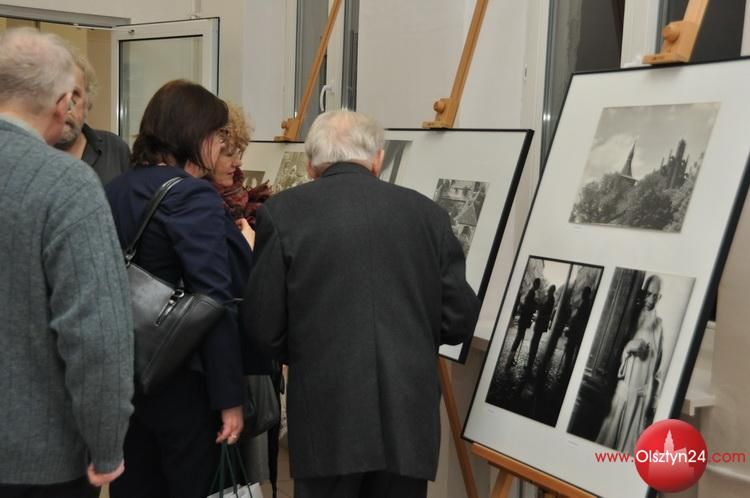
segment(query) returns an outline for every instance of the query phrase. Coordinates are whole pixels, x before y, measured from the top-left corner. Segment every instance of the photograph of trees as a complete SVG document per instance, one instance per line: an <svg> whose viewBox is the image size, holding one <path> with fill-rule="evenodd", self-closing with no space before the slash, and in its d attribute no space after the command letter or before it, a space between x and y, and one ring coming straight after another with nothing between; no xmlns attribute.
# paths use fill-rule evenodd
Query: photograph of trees
<svg viewBox="0 0 750 498"><path fill-rule="evenodd" d="M599 224L674 232L681 230L714 123L719 110L719 103L695 103L687 104L609 108L603 109L585 169L578 196L570 216L570 222L584 224Z"/></svg>

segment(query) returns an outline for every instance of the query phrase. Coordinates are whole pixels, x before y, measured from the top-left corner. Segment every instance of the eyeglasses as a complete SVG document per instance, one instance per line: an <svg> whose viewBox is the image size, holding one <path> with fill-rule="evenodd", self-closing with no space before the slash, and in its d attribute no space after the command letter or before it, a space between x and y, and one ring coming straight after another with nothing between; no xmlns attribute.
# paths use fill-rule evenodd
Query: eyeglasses
<svg viewBox="0 0 750 498"><path fill-rule="evenodd" d="M225 143L222 148L222 154L228 157L236 158L237 159L241 159L243 155L244 151L242 148L232 145L228 143Z"/></svg>

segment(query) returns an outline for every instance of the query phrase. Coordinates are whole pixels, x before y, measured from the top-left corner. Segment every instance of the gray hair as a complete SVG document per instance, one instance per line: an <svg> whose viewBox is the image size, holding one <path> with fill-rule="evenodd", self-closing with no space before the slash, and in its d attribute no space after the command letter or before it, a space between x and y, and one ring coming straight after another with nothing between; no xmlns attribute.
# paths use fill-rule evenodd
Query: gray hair
<svg viewBox="0 0 750 498"><path fill-rule="evenodd" d="M58 35L43 33L31 28L17 28L8 30L0 36L0 104L16 101L31 113L40 113L54 106L60 97L74 88L74 63L66 44Z"/></svg>
<svg viewBox="0 0 750 498"><path fill-rule="evenodd" d="M74 64L80 69L83 74L84 84L84 90L86 94L86 106L88 110L91 110L94 101L98 93L99 86L95 71L89 60L75 46L69 45L68 48L73 57Z"/></svg>
<svg viewBox="0 0 750 498"><path fill-rule="evenodd" d="M363 114L343 109L323 113L316 118L309 131L305 143L305 152L313 167L319 171L323 170L333 163L345 161L372 161L383 147L384 143L384 130L374 119Z"/></svg>

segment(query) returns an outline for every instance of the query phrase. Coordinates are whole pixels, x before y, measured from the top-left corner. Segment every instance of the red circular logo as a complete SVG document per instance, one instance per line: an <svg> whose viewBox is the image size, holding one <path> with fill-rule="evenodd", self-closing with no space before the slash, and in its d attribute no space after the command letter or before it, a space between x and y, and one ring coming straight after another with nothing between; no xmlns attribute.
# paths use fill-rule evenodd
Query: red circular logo
<svg viewBox="0 0 750 498"><path fill-rule="evenodd" d="M644 430L636 444L634 455L637 470L641 477L648 485L661 492L678 492L689 488L699 480L706 468L708 455L706 444L700 433L691 425L683 421L672 419L668 419L654 423Z"/></svg>

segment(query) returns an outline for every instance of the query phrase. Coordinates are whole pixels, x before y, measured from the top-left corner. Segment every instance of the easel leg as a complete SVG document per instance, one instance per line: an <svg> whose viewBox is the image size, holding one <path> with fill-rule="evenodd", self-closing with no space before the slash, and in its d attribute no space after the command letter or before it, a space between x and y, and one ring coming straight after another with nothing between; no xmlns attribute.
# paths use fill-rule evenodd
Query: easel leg
<svg viewBox="0 0 750 498"><path fill-rule="evenodd" d="M509 473L505 471L500 470L496 480L492 491L491 498L508 498L513 480L513 476Z"/></svg>
<svg viewBox="0 0 750 498"><path fill-rule="evenodd" d="M461 425L458 416L457 407L448 371L447 361L441 357L438 363L438 367L443 396L451 430L468 498L478 498L478 494L469 458L469 454L465 444L461 437Z"/></svg>

